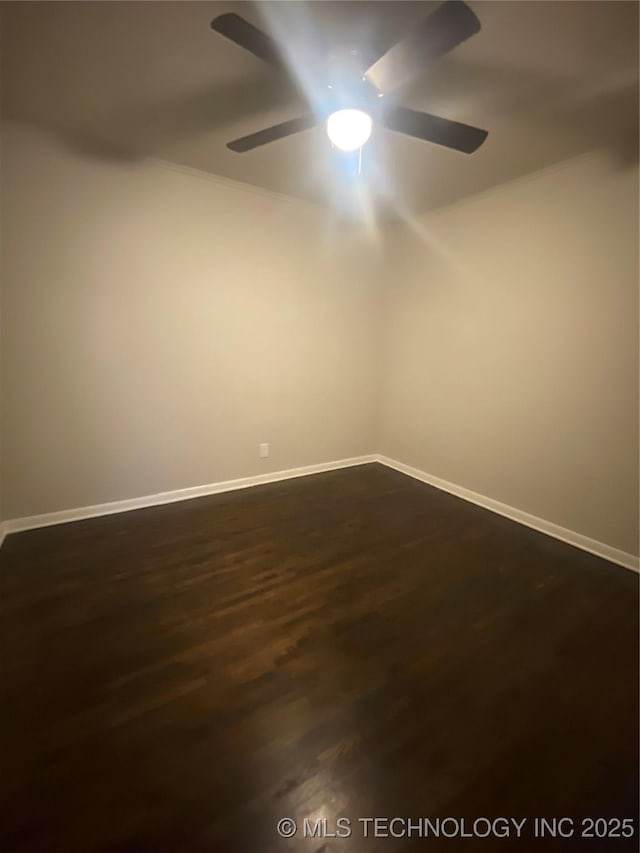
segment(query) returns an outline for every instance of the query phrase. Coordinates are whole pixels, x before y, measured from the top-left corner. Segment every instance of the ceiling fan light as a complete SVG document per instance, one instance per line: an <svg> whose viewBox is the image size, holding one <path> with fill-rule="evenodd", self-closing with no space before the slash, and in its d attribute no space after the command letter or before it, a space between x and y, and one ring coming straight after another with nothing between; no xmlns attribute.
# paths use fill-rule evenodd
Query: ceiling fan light
<svg viewBox="0 0 640 853"><path fill-rule="evenodd" d="M360 110L352 109L343 109L330 114L327 120L327 133L330 140L336 147L344 151L353 151L365 144L370 137L372 129L372 117Z"/></svg>

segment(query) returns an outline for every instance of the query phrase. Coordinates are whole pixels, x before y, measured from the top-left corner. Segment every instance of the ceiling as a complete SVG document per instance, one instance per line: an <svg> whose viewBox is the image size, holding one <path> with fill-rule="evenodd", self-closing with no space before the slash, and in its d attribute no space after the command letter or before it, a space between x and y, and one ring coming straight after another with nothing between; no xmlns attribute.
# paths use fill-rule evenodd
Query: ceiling
<svg viewBox="0 0 640 853"><path fill-rule="evenodd" d="M356 212L364 199L374 204L379 216L416 215L596 147L608 145L623 165L638 158L638 4L634 2L528 2L469 2L482 23L482 31L441 59L399 94L398 102L487 129L490 137L474 155L465 155L378 128L365 148L359 177L351 162L330 147L322 126L242 155L227 150L225 142L300 114L308 108L304 95L324 71L314 56L323 55L333 68L339 56L377 56L439 4L431 2L313 2L248 3L184 2L2 2L0 29L2 44L2 116L31 123L58 134L63 142L96 158L119 161L152 156L278 192ZM210 29L212 17L233 10L274 35L283 44L295 83Z"/></svg>

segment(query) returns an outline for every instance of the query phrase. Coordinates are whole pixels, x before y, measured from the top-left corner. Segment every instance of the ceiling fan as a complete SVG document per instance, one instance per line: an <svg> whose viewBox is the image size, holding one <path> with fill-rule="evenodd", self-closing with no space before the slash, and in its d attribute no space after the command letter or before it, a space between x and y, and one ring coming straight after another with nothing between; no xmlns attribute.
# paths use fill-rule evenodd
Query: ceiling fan
<svg viewBox="0 0 640 853"><path fill-rule="evenodd" d="M388 129L468 154L477 150L487 137L487 131L455 121L396 105L389 96L417 75L434 60L446 54L480 30L480 22L471 9L461 0L446 0L408 35L390 48L367 68L349 72L346 79L324 83L321 103L312 104L312 111L303 115L229 142L226 147L239 154L316 126L324 121L330 141L343 151L354 151L367 143L375 122ZM281 70L287 70L283 55L274 39L235 13L228 13L217 17L211 23L212 29L267 63Z"/></svg>

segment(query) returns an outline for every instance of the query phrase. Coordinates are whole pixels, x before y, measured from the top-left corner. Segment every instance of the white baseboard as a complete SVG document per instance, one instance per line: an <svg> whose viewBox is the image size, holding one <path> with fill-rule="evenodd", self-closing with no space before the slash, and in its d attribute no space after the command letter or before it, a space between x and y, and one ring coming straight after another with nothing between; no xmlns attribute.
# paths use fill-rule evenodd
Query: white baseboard
<svg viewBox="0 0 640 853"><path fill-rule="evenodd" d="M149 507L192 499L205 496L334 470L356 466L376 461L376 455L366 455L248 477L187 488L129 499L90 506L19 518L5 520L0 526L0 545L7 534L23 531Z"/></svg>
<svg viewBox="0 0 640 853"><path fill-rule="evenodd" d="M614 563L635 571L640 571L640 561L638 557L538 517L424 472L420 470L382 455L377 455L375 460L388 467L496 513Z"/></svg>
<svg viewBox="0 0 640 853"><path fill-rule="evenodd" d="M636 572L640 571L640 560L635 556L538 517L379 454L362 456L204 485L114 502L26 517L5 520L0 525L0 548L6 536L12 533L186 500L314 474L376 462L524 525Z"/></svg>

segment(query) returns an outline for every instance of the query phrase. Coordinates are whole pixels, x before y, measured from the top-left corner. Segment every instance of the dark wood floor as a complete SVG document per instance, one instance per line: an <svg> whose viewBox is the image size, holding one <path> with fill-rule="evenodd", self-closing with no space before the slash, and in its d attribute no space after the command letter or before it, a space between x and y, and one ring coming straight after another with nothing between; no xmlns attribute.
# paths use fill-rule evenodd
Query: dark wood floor
<svg viewBox="0 0 640 853"><path fill-rule="evenodd" d="M263 851L536 850L637 850L638 824L638 576L379 466L371 465L130 513L12 535L0 551L1 680L0 847L1 851ZM419 838L364 837L359 817L466 818L466 832L475 818L527 818L521 838ZM579 837L581 818L633 818L636 838L588 841ZM348 838L303 838L303 818L326 818L329 832L338 817L350 818L353 834ZM534 817L576 819L576 835L562 841L532 837ZM299 834L289 842L278 837L275 823L287 815L299 821Z"/></svg>

